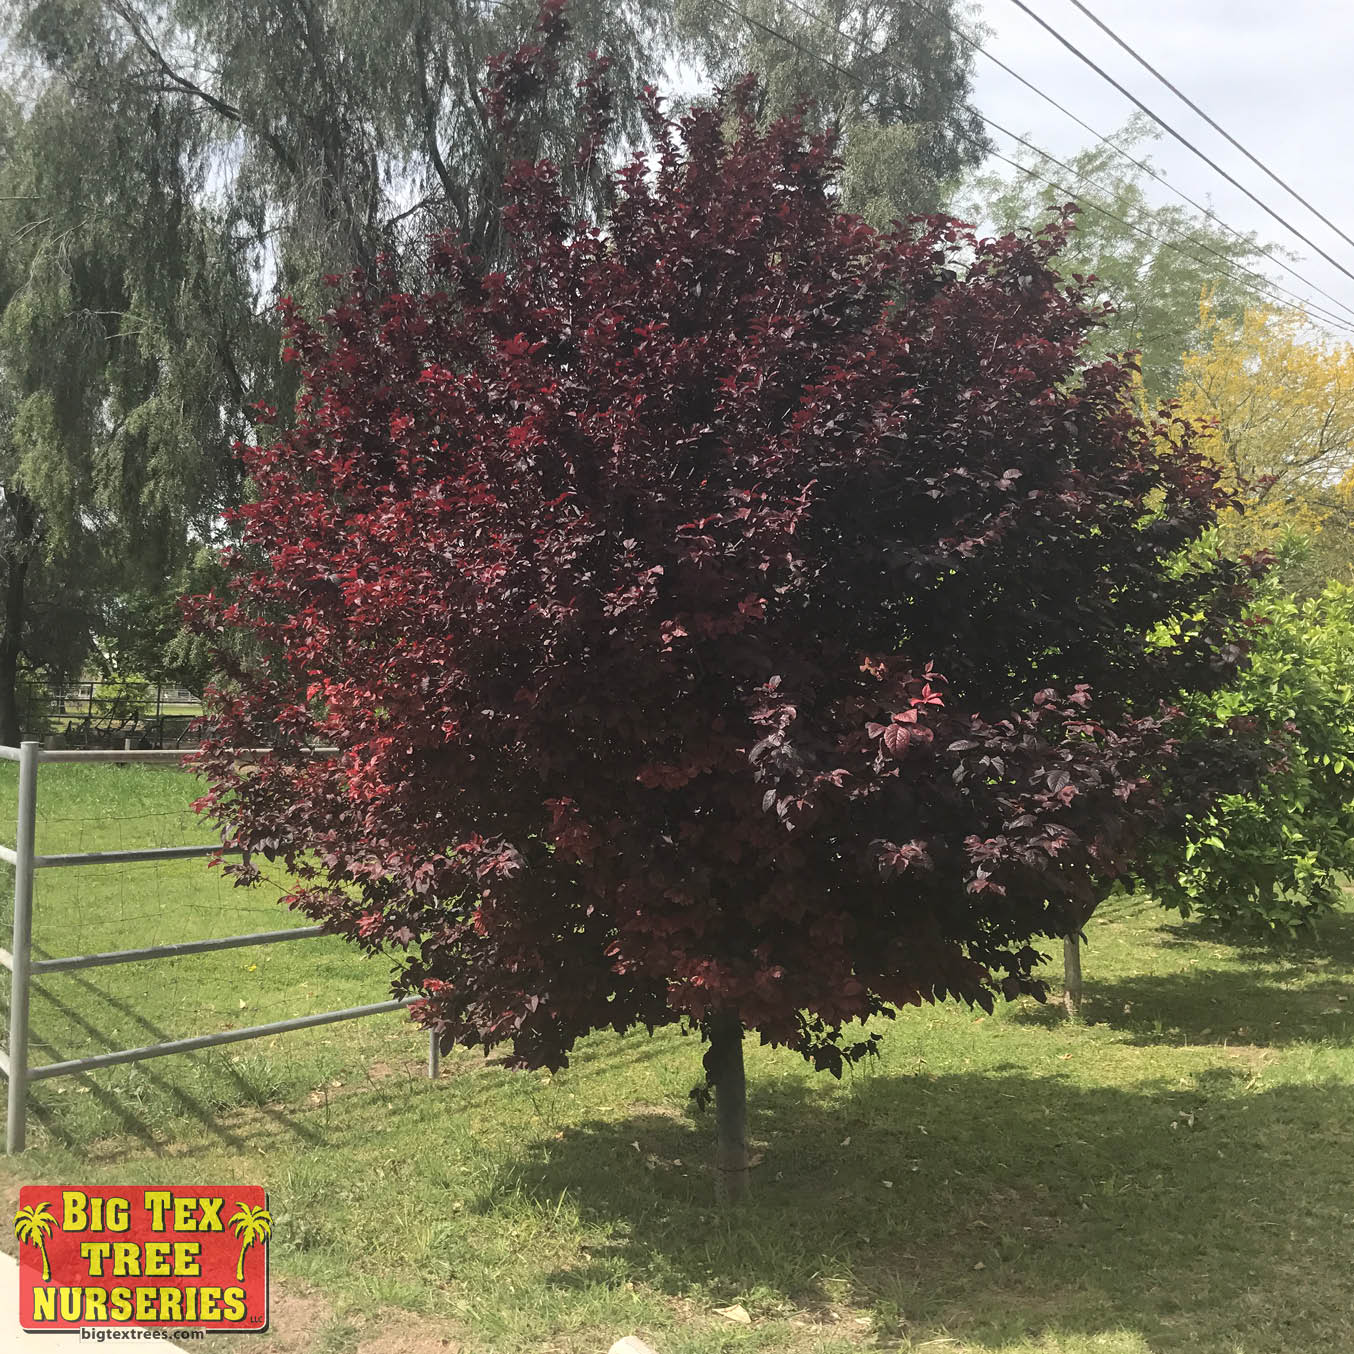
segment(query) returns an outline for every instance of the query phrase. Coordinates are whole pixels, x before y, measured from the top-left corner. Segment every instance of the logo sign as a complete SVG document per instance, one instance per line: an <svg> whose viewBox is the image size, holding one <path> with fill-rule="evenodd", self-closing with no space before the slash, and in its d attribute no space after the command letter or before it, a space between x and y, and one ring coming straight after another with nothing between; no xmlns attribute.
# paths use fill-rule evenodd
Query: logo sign
<svg viewBox="0 0 1354 1354"><path fill-rule="evenodd" d="M115 1187L23 1186L13 1227L20 1248L20 1324L26 1332L123 1327L161 1327L262 1332L268 1321L268 1246L272 1225L264 1189L255 1186Z"/></svg>

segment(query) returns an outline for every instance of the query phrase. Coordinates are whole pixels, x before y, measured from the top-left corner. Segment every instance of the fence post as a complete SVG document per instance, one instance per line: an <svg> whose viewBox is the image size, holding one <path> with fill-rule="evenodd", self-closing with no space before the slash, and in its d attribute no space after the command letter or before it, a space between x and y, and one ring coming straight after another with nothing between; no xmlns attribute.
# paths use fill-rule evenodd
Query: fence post
<svg viewBox="0 0 1354 1354"><path fill-rule="evenodd" d="M435 1079L439 1076L440 1066L440 1046L438 1032L432 1029L429 1034L428 1070L427 1074L429 1078Z"/></svg>
<svg viewBox="0 0 1354 1354"><path fill-rule="evenodd" d="M17 827L15 847L13 927L11 944L12 968L8 1057L8 1105L6 1152L11 1156L24 1150L26 1138L31 930L34 871L37 785L40 745L36 740L21 743L19 763Z"/></svg>

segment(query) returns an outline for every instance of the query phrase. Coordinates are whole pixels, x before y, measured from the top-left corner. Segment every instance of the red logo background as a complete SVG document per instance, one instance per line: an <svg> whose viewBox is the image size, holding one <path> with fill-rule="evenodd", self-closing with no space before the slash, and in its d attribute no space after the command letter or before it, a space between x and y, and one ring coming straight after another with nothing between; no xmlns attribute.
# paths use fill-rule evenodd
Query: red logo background
<svg viewBox="0 0 1354 1354"><path fill-rule="evenodd" d="M45 1203L56 1225L44 1237L51 1278L43 1280L43 1255L35 1244L20 1244L20 1322L27 1331L68 1330L84 1327L161 1327L248 1331L266 1330L268 1315L268 1237L257 1238L245 1248L231 1221L241 1206L267 1210L266 1194L262 1186L23 1186L20 1191L20 1208L31 1208ZM67 1231L62 1222L78 1221L78 1207L67 1208L67 1196L84 1196L85 1227ZM115 1199L126 1203L126 1230L111 1230L109 1224L121 1222ZM99 1302L83 1290L103 1290L106 1315L99 1319ZM176 1268L198 1267L199 1273L153 1273L154 1269ZM110 1315L129 1301L133 1310L126 1318ZM55 1297L39 1294L48 1289L58 1290ZM152 1290L152 1297L140 1297L141 1290ZM125 1290L118 1301L113 1290ZM81 1254L87 1244L97 1249ZM177 1300L164 1290L178 1291Z"/></svg>

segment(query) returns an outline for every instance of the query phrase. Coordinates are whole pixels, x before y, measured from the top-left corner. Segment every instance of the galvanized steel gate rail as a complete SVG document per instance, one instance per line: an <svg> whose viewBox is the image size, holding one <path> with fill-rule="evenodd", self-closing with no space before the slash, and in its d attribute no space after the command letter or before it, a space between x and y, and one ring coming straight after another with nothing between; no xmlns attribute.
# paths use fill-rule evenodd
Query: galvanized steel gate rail
<svg viewBox="0 0 1354 1354"><path fill-rule="evenodd" d="M28 1085L34 1081L225 1044L402 1009L417 998L380 1002L37 1066L28 1062L29 996L31 978L45 974L312 938L324 933L318 925L83 955L33 960L31 938L34 875L38 869L177 860L214 855L224 850L217 844L49 855L35 853L39 765L52 762L180 763L184 754L177 750L76 751L43 749L37 741L26 741L18 748L0 745L0 760L15 761L19 767L17 829L14 848L0 845L0 860L14 866L14 905L11 950L0 949L0 964L12 974L8 1051L0 1054L0 1070L8 1080L7 1154L19 1153L25 1147ZM439 1059L436 1036L429 1036L428 1076L437 1076Z"/></svg>

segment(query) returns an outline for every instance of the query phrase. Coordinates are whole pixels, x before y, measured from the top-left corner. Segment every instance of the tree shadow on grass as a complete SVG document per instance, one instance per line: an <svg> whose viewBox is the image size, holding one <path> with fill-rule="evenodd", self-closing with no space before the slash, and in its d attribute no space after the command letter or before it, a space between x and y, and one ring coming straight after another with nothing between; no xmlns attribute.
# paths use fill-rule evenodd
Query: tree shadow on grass
<svg viewBox="0 0 1354 1354"><path fill-rule="evenodd" d="M758 1316L795 1311L811 1319L841 1305L900 1318L908 1339L946 1337L990 1343L1130 1331L1152 1351L1192 1350L1250 1354L1280 1350L1354 1348L1344 1237L1354 1217L1354 1093L1343 1087L1291 1086L1256 1092L1221 1068L1194 1087L1089 1088L1010 1070L923 1078L871 1073L838 1098L794 1082L752 1087L751 1135L766 1144L749 1204L729 1215L713 1208L709 1120L649 1113L614 1122L590 1122L531 1146L513 1183L552 1207L567 1193L592 1239L577 1262L559 1267L550 1281L569 1288L633 1279L707 1308L742 1300Z"/></svg>
<svg viewBox="0 0 1354 1354"><path fill-rule="evenodd" d="M1265 974L1218 970L1193 970L1188 973L1141 976L1088 983L1083 1008L1083 1019L1124 1031L1130 1043L1141 1045L1168 1044L1246 1045L1276 1047L1320 1041L1343 1046L1354 1044L1354 1014L1349 980L1334 976L1294 987L1281 981L1267 981Z"/></svg>
<svg viewBox="0 0 1354 1354"><path fill-rule="evenodd" d="M1226 929L1203 918L1165 921L1159 928L1159 941L1168 948L1181 947L1196 951L1202 943L1224 950L1241 961L1283 967L1300 967L1314 963L1325 963L1354 974L1354 910L1346 910L1321 919L1314 931L1299 933L1292 937L1275 937Z"/></svg>
<svg viewBox="0 0 1354 1354"><path fill-rule="evenodd" d="M1083 1018L1124 1031L1134 1044L1191 1043L1277 1047L1320 1040L1339 1045L1354 1044L1354 916L1342 913L1325 921L1318 935L1271 941L1222 931L1203 922L1176 923L1161 928L1158 942L1168 948L1182 947L1194 955L1211 953L1228 967L1207 967L1206 962L1176 972L1098 978L1089 951ZM1043 1010L1020 1017L1046 1024L1051 1015Z"/></svg>
<svg viewBox="0 0 1354 1354"><path fill-rule="evenodd" d="M272 1119L281 1129L315 1145L320 1139L313 1129L261 1097L251 1081L227 1060L207 1050L173 1056L207 1070L211 1078L234 1087L238 1106L227 1108L201 1100L172 1075L165 1075L143 1062L140 1073L159 1095L160 1104L134 1107L86 1072L73 1076L120 1125L123 1132L156 1153L165 1145L156 1130L167 1108L174 1116L195 1122L229 1146L243 1150L246 1141L233 1131L229 1121L247 1107ZM125 1020L151 1043L166 1042L176 1037L125 1000L97 985L79 972L63 974L57 983L77 989L69 1001L54 994L51 979L36 984L36 996L65 1022L64 1037L79 1033L93 1039L99 1052L106 1051L107 1031L77 1007L76 1003L104 1018L111 1012ZM31 1098L29 1111L55 1143L71 1149L82 1141L37 1097ZM30 1048L54 1063L82 1055L84 1048L67 1047L30 1031ZM53 957L35 944L33 953L39 958Z"/></svg>

